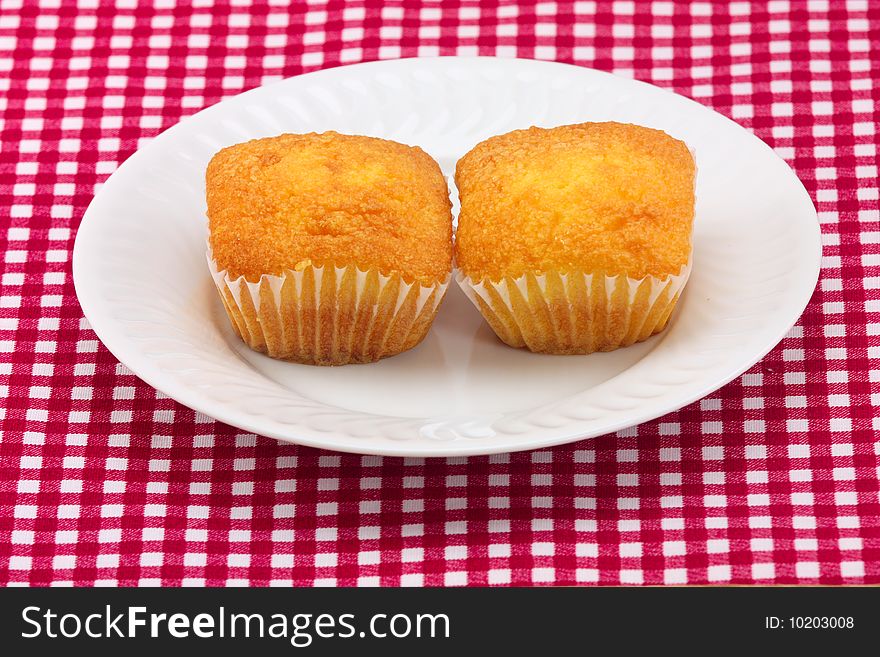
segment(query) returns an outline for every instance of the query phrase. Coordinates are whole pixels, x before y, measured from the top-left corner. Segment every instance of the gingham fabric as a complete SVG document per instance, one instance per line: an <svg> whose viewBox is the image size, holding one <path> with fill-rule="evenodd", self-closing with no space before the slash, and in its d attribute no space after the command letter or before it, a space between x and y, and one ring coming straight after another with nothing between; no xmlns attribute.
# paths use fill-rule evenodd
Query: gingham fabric
<svg viewBox="0 0 880 657"><path fill-rule="evenodd" d="M671 2L417 3L309 2L289 7L242 0L229 4L15 2L3 0L0 18L0 166L2 281L0 308L0 580L9 585L517 585L545 584L880 583L880 509L878 487L880 376L880 218L878 211L876 102L880 93L880 2L858 1L686 3ZM746 374L698 403L636 428L554 449L500 456L439 460L362 457L301 448L241 432L183 407L144 384L104 348L82 316L71 281L70 255L79 222L98 185L141 145L186 115L254 86L317 69L366 60L456 54L555 59L638 78L694 98L753 130L792 165L817 204L825 246L821 281L803 317L778 347Z"/></svg>

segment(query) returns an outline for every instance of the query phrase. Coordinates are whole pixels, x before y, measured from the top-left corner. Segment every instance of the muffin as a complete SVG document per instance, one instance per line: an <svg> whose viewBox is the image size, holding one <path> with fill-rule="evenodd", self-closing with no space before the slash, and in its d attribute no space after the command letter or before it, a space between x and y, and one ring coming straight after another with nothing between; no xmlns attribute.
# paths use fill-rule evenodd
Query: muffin
<svg viewBox="0 0 880 657"><path fill-rule="evenodd" d="M235 332L252 348L275 358L321 365L370 362L408 350L425 338L446 290L452 266L452 220L447 184L436 162L422 150L386 140L328 132L321 134L288 134L243 143L223 149L212 158L206 172L207 213L209 224L209 266Z"/></svg>
<svg viewBox="0 0 880 657"><path fill-rule="evenodd" d="M455 178L461 203L456 240L457 281L503 342L539 353L574 354L608 351L646 339L664 329L689 275L696 167L688 146L661 131L621 123L586 123L547 129L531 128L493 137L477 145L458 162Z"/></svg>

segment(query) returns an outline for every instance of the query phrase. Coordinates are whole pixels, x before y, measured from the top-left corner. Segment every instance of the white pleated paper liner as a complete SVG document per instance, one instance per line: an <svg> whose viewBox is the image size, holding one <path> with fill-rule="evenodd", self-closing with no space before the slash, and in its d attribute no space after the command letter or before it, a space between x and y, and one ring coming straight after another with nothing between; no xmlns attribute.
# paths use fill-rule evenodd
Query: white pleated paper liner
<svg viewBox="0 0 880 657"><path fill-rule="evenodd" d="M309 265L297 270L286 269L281 275L263 275L258 282L249 282L243 276L233 279L226 270L219 270L209 248L207 258L211 274L236 333L252 348L273 357L307 364L330 365L371 362L406 351L419 343L427 333L448 287L449 278L430 286L406 282L399 274L385 275L374 269L363 271L352 265L345 268Z"/></svg>
<svg viewBox="0 0 880 657"><path fill-rule="evenodd" d="M661 278L649 276L638 279L621 276L610 276L581 272L555 272L529 273L516 277L506 277L496 281L486 279L476 282L459 271L455 272L456 281L468 297L476 306L501 340L512 347L525 347L537 353L582 354L617 349L643 340L663 330L690 275L691 260L677 274Z"/></svg>

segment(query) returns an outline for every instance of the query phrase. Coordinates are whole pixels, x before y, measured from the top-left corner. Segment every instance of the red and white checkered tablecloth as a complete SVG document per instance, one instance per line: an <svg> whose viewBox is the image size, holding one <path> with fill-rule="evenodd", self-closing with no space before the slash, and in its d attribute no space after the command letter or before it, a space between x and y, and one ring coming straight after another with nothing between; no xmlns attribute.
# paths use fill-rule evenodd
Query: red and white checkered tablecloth
<svg viewBox="0 0 880 657"><path fill-rule="evenodd" d="M0 581L10 585L374 585L814 583L880 583L880 418L880 215L878 211L877 129L880 94L880 2L828 0L714 3L570 2L300 2L291 7L240 0L228 3L46 2L3 0L0 15L0 424ZM817 203L825 245L821 282L800 322L761 363L706 399L640 427L562 447L526 453L466 459L426 460L343 455L283 444L217 423L168 399L140 381L102 346L81 315L70 275L70 254L79 221L97 186L139 146L184 116L256 85L304 72L363 60L455 54L553 59L616 72L675 90L735 119L773 146L793 167Z"/></svg>

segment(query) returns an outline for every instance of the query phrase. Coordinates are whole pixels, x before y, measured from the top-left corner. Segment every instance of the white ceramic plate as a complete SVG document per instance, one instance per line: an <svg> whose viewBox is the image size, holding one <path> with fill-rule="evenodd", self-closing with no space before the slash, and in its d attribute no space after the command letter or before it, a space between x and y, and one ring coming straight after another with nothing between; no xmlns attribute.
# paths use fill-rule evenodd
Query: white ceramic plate
<svg viewBox="0 0 880 657"><path fill-rule="evenodd" d="M73 259L75 286L86 317L107 348L142 379L183 404L239 428L283 440L338 450L388 455L453 456L530 449L596 436L652 419L701 398L742 373L776 345L801 314L816 284L820 263L820 231L812 201L790 168L757 138L728 119L688 99L643 83L584 68L537 61L484 58L438 58L375 62L312 73L244 93L205 110L163 133L125 162L103 186L87 210L78 234ZM666 333L644 343L606 354L546 357L503 346L453 283L429 337L413 351L374 364L321 368L275 361L246 349L231 331L205 263L204 167L220 147L282 132L336 131L381 137L421 146L451 175L456 160L480 140L512 129L606 120L636 123L662 129L688 143L697 155L698 175L693 274Z"/></svg>

